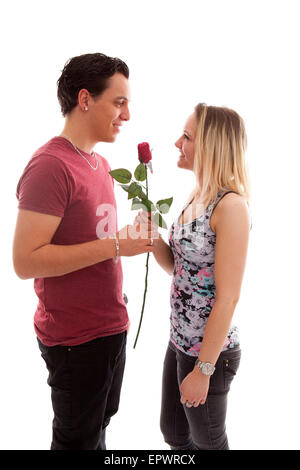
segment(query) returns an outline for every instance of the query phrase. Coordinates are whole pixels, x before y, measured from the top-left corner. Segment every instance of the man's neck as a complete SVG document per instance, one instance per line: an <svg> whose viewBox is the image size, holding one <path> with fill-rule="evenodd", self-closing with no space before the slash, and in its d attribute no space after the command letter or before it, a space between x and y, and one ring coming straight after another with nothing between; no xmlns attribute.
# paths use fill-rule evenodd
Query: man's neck
<svg viewBox="0 0 300 470"><path fill-rule="evenodd" d="M85 152L90 154L93 150L96 143L94 139L91 138L87 130L85 130L82 122L77 122L74 120L66 118L65 124L60 136L70 139L73 144L80 149Z"/></svg>

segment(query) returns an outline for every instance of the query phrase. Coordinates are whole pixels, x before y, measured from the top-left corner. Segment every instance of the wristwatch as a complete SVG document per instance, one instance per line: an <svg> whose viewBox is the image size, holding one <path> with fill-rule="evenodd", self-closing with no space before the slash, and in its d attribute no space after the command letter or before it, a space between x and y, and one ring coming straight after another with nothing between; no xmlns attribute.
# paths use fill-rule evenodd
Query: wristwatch
<svg viewBox="0 0 300 470"><path fill-rule="evenodd" d="M213 374L215 370L215 369L214 365L208 362L203 362L198 359L197 360L195 364L204 375L209 376Z"/></svg>

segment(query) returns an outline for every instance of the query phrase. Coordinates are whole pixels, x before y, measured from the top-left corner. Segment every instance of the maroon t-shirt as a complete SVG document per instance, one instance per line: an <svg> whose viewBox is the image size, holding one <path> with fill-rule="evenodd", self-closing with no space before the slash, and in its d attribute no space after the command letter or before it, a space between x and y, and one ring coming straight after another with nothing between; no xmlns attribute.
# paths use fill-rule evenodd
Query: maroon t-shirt
<svg viewBox="0 0 300 470"><path fill-rule="evenodd" d="M112 178L109 174L110 168L108 162L98 154L95 154L98 160L98 167L96 171L91 168L83 157L79 155L69 141L61 137L55 137L34 153L23 173L17 186L17 197L19 201L18 208L61 217L61 222L50 243L58 245L72 245L91 241L111 235L117 231L117 215ZM117 334L125 331L128 325L128 316L122 293L123 276L120 258L116 265L112 259L110 259L62 276L34 279L34 288L39 300L34 319L35 330L41 342L48 346L59 345L76 345L100 337ZM96 164L95 157L80 151L95 168Z"/></svg>

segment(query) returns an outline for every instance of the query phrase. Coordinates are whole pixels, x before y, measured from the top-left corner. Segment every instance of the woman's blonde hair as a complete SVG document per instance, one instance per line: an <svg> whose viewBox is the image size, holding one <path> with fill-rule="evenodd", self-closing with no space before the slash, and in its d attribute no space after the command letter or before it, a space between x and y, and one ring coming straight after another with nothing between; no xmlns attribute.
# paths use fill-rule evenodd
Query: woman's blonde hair
<svg viewBox="0 0 300 470"><path fill-rule="evenodd" d="M200 201L205 207L215 200L220 191L232 190L243 196L249 204L250 196L250 184L248 170L245 158L245 154L247 146L247 139L243 119L234 111L225 107L208 106L203 103L199 103L195 108L197 127L195 143L195 148L194 171L196 178L196 187L192 195L193 197L200 196Z"/></svg>

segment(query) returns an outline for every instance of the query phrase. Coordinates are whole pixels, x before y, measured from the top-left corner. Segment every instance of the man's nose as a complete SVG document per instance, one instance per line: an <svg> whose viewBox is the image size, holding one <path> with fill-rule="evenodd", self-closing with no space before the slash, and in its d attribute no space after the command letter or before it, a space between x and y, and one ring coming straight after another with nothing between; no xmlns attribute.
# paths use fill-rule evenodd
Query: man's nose
<svg viewBox="0 0 300 470"><path fill-rule="evenodd" d="M128 121L130 118L130 112L128 107L124 110L123 110L120 116L121 119L125 121Z"/></svg>

